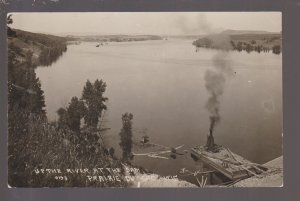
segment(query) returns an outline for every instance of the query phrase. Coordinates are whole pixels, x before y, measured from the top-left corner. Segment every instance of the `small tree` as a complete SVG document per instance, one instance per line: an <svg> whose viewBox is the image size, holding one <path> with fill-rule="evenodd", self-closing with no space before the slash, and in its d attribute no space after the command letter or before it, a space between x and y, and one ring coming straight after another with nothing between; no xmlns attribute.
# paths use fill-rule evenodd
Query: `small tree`
<svg viewBox="0 0 300 201"><path fill-rule="evenodd" d="M280 54L281 52L281 46L280 45L276 45L272 47L272 52L275 54Z"/></svg>
<svg viewBox="0 0 300 201"><path fill-rule="evenodd" d="M249 53L253 50L253 49L252 45L248 44L246 46L246 52Z"/></svg>
<svg viewBox="0 0 300 201"><path fill-rule="evenodd" d="M240 41L239 41L236 46L236 48L238 51L242 51L243 49L243 43Z"/></svg>
<svg viewBox="0 0 300 201"><path fill-rule="evenodd" d="M7 25L14 23L13 22L12 18L12 14L9 14L7 17Z"/></svg>
<svg viewBox="0 0 300 201"><path fill-rule="evenodd" d="M8 25L13 24L12 14L9 14L7 17L7 35L10 37L15 37L16 36L16 32L11 29Z"/></svg>
<svg viewBox="0 0 300 201"><path fill-rule="evenodd" d="M59 108L57 111L58 117L59 115L58 122L58 126L61 128L63 128L68 125L68 121L67 110L64 108Z"/></svg>
<svg viewBox="0 0 300 201"><path fill-rule="evenodd" d="M126 113L122 115L122 124L123 126L119 135L120 135L121 140L119 144L122 149L122 158L127 161L131 158L132 142L132 123L133 115L130 113Z"/></svg>
<svg viewBox="0 0 300 201"><path fill-rule="evenodd" d="M102 113L102 111L107 109L105 102L109 99L103 96L103 95L106 89L106 83L101 80L97 80L96 80L93 85L88 79L82 93L82 99L85 103L87 107L87 113L85 117L85 123L89 126L95 128L97 128L98 123Z"/></svg>
<svg viewBox="0 0 300 201"><path fill-rule="evenodd" d="M79 132L80 130L80 122L86 113L86 108L83 102L84 101L78 100L78 98L77 97L73 97L67 108L68 109L61 108L57 111L59 118L58 122L60 127L62 127L66 125L69 126L70 129L76 132Z"/></svg>
<svg viewBox="0 0 300 201"><path fill-rule="evenodd" d="M114 155L115 151L113 147L111 147L108 152L109 152L109 154L113 159L114 157Z"/></svg>

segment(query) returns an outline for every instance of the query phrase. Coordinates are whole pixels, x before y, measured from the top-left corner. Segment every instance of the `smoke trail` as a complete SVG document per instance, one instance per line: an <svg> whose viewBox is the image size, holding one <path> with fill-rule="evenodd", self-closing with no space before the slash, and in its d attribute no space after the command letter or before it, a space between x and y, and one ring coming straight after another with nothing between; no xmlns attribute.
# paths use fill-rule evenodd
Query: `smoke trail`
<svg viewBox="0 0 300 201"><path fill-rule="evenodd" d="M223 50L219 52L213 57L213 69L208 69L205 73L205 86L210 95L207 101L206 106L206 107L210 114L210 127L209 129L211 136L213 132L215 127L220 121L221 120L221 116L219 112L220 110L221 102L220 98L224 92L225 83L227 78L233 75L234 72L228 59L228 52L225 50Z"/></svg>
<svg viewBox="0 0 300 201"><path fill-rule="evenodd" d="M206 107L210 114L210 133L212 134L215 127L221 120L220 112L219 114L221 104L220 99L224 91L225 84L228 77L232 76L234 72L228 60L228 50L232 49L229 36L220 34L214 34L216 30L215 30L207 20L205 13L193 13L192 15L186 16L181 16L176 20L176 24L179 29L185 34L206 34L213 42L213 47L222 50L217 52L213 59L213 69L210 69L205 72L205 84L206 88L209 93L209 97L206 104Z"/></svg>
<svg viewBox="0 0 300 201"><path fill-rule="evenodd" d="M189 15L183 14L185 15L178 15L178 17L177 17L174 25L183 33L181 34L199 34L197 35L206 34L210 34L214 31L213 30L210 23L207 22L207 19L205 14L203 13L190 13Z"/></svg>

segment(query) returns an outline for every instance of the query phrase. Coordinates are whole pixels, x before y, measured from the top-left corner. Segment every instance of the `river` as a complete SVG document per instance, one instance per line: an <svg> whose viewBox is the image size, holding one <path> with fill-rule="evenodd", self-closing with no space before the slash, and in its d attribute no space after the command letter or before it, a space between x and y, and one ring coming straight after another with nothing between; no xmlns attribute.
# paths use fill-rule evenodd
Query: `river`
<svg viewBox="0 0 300 201"><path fill-rule="evenodd" d="M191 40L169 40L113 43L96 48L96 43L82 43L78 45L69 45L67 51L59 60L48 67L37 67L36 73L40 80L45 94L47 116L51 120L57 119L56 110L61 107L66 107L72 96L80 97L86 80L103 79L107 84L105 95L109 98L108 107L104 120L105 127L112 128L105 133L106 143L116 149L119 155L119 132L121 128L121 115L126 112L130 112L134 115L133 124L133 139L138 142L142 135L147 134L153 143L171 146L185 145L183 149L189 149L196 145L205 143L209 127L209 114L204 107L208 97L204 81L204 74L207 69L213 68L212 57L217 54L217 50L201 49L196 53ZM230 52L227 58L234 69L235 75L227 80L224 93L221 99L221 108L220 113L222 118L214 133L215 142L229 148L233 151L253 162L264 163L282 155L282 56L269 53L262 53ZM155 159L139 156L134 157L134 163L163 175L172 175L177 174L179 169L185 167L191 170L197 169L197 164L187 155L185 156L178 156L176 160ZM133 150L140 153L144 150Z"/></svg>

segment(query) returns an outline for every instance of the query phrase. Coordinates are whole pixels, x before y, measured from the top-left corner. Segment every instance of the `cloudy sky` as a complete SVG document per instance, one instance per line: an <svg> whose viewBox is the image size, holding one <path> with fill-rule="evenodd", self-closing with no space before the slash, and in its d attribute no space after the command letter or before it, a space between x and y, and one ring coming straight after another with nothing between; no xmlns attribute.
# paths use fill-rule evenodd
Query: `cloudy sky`
<svg viewBox="0 0 300 201"><path fill-rule="evenodd" d="M107 12L102 13L13 13L13 18L14 22L12 27L33 32L57 34L144 34L172 35L189 34L203 34L222 31L227 29L244 30L261 30L275 32L281 32L281 12L154 12L125 12L121 13Z"/></svg>

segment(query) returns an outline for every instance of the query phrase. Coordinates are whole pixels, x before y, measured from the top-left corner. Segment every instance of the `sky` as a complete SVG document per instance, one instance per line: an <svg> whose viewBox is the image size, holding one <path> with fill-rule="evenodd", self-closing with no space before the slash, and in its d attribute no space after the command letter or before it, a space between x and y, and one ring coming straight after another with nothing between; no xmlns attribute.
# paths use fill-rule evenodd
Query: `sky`
<svg viewBox="0 0 300 201"><path fill-rule="evenodd" d="M218 32L229 29L240 30L258 30L274 32L280 32L282 29L280 12L103 12L94 13L88 12L86 13L13 13L13 23L12 27L15 28L33 32L63 35L68 34L80 35L89 34L142 34L165 35L198 35Z"/></svg>

